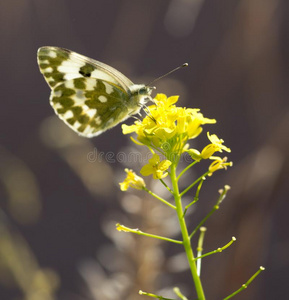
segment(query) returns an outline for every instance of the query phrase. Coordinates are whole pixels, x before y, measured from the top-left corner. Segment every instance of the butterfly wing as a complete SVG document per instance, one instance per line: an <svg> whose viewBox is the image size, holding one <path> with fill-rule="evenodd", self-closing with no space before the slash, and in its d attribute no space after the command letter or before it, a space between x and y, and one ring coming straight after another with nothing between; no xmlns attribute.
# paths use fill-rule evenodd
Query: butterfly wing
<svg viewBox="0 0 289 300"><path fill-rule="evenodd" d="M38 51L38 62L40 70L51 89L50 102L56 113L66 124L79 134L88 137L96 136L123 121L131 115L139 112L140 108L150 97L151 89L143 85L135 85L126 77L120 72L109 66L66 49L55 47L41 47Z"/></svg>
<svg viewBox="0 0 289 300"><path fill-rule="evenodd" d="M75 78L92 78L101 79L114 84L120 87L128 93L130 92L130 87L134 85L129 79L120 72L113 68L105 64L63 48L55 47L41 47L38 51L38 62L40 70L51 89L53 89L56 85Z"/></svg>
<svg viewBox="0 0 289 300"><path fill-rule="evenodd" d="M117 86L109 82L92 78L75 78L59 84L52 90L50 102L56 113L67 125L79 134L88 137L96 136L108 129L113 127L124 120L130 115L127 106L124 104L127 102L129 95Z"/></svg>

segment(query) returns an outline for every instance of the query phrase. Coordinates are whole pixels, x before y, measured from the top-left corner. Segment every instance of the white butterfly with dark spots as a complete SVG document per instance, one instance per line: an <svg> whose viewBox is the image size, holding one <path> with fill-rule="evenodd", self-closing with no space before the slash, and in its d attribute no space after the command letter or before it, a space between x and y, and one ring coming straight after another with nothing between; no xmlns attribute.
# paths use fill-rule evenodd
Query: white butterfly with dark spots
<svg viewBox="0 0 289 300"><path fill-rule="evenodd" d="M139 113L140 109L147 101L152 100L150 96L153 88L142 84L135 84L120 72L108 65L81 55L66 49L55 47L41 47L38 51L38 62L40 70L51 89L50 103L54 109L56 113L66 124L80 135L87 137L91 137L96 136L115 126L132 115Z"/></svg>

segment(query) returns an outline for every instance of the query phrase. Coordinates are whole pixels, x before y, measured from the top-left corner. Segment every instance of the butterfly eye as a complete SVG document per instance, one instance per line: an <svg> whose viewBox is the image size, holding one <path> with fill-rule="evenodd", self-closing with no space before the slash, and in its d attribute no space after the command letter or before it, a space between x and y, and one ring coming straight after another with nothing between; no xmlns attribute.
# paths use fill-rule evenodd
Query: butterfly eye
<svg viewBox="0 0 289 300"><path fill-rule="evenodd" d="M153 90L157 88L154 87L146 86L141 87L138 91L138 94L141 95L150 95Z"/></svg>
<svg viewBox="0 0 289 300"><path fill-rule="evenodd" d="M139 89L138 93L141 95L147 95L148 93L148 88L147 87L143 87Z"/></svg>

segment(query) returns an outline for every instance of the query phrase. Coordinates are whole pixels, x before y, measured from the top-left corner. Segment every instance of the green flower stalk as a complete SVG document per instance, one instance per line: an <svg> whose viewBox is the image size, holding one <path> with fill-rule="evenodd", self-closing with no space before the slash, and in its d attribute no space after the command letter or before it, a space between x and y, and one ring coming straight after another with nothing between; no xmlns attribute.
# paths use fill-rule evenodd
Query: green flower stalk
<svg viewBox="0 0 289 300"><path fill-rule="evenodd" d="M228 185L222 189L215 205L212 209L193 230L189 230L186 220L186 211L199 200L199 194L204 181L207 177L211 176L218 170L232 166L232 162L228 162L226 157L215 156L216 153L231 152L229 148L224 145L224 141L213 134L206 133L210 143L201 150L190 148L189 141L196 138L203 132L203 125L216 123L217 120L206 118L201 114L199 109L177 107L178 96L167 97L165 94L158 94L154 100L154 104L146 108L146 117L142 120L135 121L133 125L122 125L122 129L124 134L136 133L136 138L131 138L133 142L140 146L147 147L152 154L152 158L144 165L140 171L142 176L153 176L153 180L159 180L171 194L174 200L173 204L171 199L164 199L154 192L149 190L145 184L144 179L131 170L126 169L127 177L120 185L122 192L130 188L144 190L152 196L175 211L180 227L182 238L181 240L176 240L144 232L138 229L132 229L118 223L116 228L120 231L128 232L152 238L156 238L168 242L180 244L183 248L186 254L198 300L205 300L205 294L200 277L201 271L201 260L210 255L221 252L230 246L236 239L233 237L231 241L224 246L208 253L202 254L203 249L204 233L203 225L206 221L219 207L229 189ZM195 165L207 159L212 161L206 172L181 192L179 188L179 183L185 173ZM178 170L179 161L184 153L188 153L194 161L182 170ZM192 237L201 227L203 231L200 236L197 251L197 256L195 256L191 242ZM195 187L195 195L192 202L183 208L182 196L192 190ZM152 293L140 291L140 294L159 299L169 299ZM186 298L177 287L173 290L179 298L185 300ZM168 184L163 181L166 176L171 180ZM232 296L242 290L238 289Z"/></svg>

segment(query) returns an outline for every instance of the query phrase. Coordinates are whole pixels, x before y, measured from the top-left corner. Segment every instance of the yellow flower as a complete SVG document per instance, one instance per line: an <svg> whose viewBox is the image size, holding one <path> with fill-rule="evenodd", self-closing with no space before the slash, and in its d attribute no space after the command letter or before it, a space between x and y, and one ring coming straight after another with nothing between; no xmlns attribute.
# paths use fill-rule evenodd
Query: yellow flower
<svg viewBox="0 0 289 300"><path fill-rule="evenodd" d="M185 151L190 155L192 159L196 161L200 161L202 159L201 155L199 151L195 149L189 149Z"/></svg>
<svg viewBox="0 0 289 300"><path fill-rule="evenodd" d="M164 94L158 93L154 99L154 101L159 107L163 107L167 108L174 104L178 101L179 96L172 96L168 98L166 98L168 97Z"/></svg>
<svg viewBox="0 0 289 300"><path fill-rule="evenodd" d="M121 224L117 223L116 226L116 228L118 231L129 232L131 231L131 229Z"/></svg>
<svg viewBox="0 0 289 300"><path fill-rule="evenodd" d="M231 162L227 162L227 157L224 157L223 159L219 157L211 157L215 159L214 160L209 167L209 173L208 175L210 176L216 171L220 169L227 169L227 166L231 166L234 164Z"/></svg>
<svg viewBox="0 0 289 300"><path fill-rule="evenodd" d="M134 124L129 126L125 124L122 124L122 128L123 134L128 134L134 132L136 132L140 130L142 126L141 122L137 121Z"/></svg>
<svg viewBox="0 0 289 300"><path fill-rule="evenodd" d="M212 143L208 145L202 150L201 155L203 159L207 159L211 157L215 152L222 152L222 150L229 152L231 152L230 148L229 148L224 145L223 144L224 141L223 140L218 138L217 135L214 134L210 135L209 132L207 134L208 138L211 142Z"/></svg>
<svg viewBox="0 0 289 300"><path fill-rule="evenodd" d="M145 183L143 179L139 176L135 174L132 170L126 169L125 170L126 174L127 172L127 176L125 180L121 183L119 183L120 187L120 188L122 191L126 191L129 187L141 190L142 189L145 187Z"/></svg>
<svg viewBox="0 0 289 300"><path fill-rule="evenodd" d="M212 124L216 123L216 120L214 119L204 118L203 114L199 112L199 109L192 109L188 108L190 109L186 109L189 117L187 123L187 134L189 139L191 139L195 138L201 133L203 129L202 129L201 125L208 124Z"/></svg>
<svg viewBox="0 0 289 300"><path fill-rule="evenodd" d="M167 160L160 161L160 157L156 154L153 154L153 156L149 161L149 163L142 167L142 168L140 172L143 176L148 176L152 174L154 179L160 179L165 177L169 174L166 172L167 173L163 173L170 167L171 163L171 161Z"/></svg>

